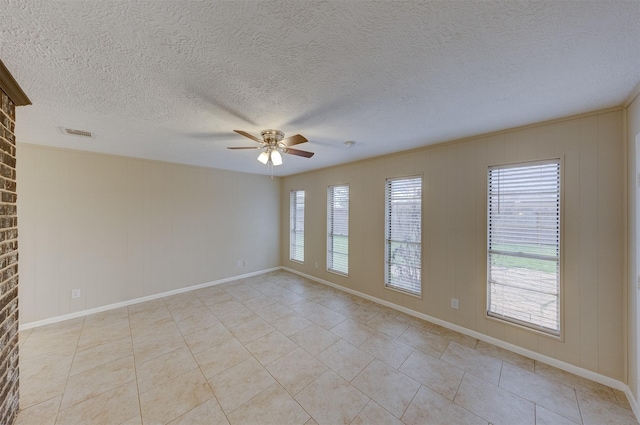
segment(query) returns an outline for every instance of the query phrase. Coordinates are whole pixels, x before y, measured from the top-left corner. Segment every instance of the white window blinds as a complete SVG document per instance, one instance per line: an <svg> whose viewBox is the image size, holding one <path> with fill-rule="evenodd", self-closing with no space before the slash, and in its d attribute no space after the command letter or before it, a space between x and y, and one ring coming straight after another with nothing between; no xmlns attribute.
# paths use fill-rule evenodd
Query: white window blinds
<svg viewBox="0 0 640 425"><path fill-rule="evenodd" d="M348 274L349 266L348 256L349 238L349 185L341 185L328 187L328 198L327 203L328 207L327 216L327 270L346 275Z"/></svg>
<svg viewBox="0 0 640 425"><path fill-rule="evenodd" d="M554 335L560 335L560 325L560 160L492 167L488 171L488 315Z"/></svg>
<svg viewBox="0 0 640 425"><path fill-rule="evenodd" d="M417 177L398 179L388 179L386 183L385 200L386 207L385 228L386 240L385 283L388 287L417 295L421 295L421 248L422 232L421 228L422 192L422 177Z"/></svg>
<svg viewBox="0 0 640 425"><path fill-rule="evenodd" d="M305 197L305 190L297 190L291 191L290 198L290 259L295 261L304 262L304 219Z"/></svg>

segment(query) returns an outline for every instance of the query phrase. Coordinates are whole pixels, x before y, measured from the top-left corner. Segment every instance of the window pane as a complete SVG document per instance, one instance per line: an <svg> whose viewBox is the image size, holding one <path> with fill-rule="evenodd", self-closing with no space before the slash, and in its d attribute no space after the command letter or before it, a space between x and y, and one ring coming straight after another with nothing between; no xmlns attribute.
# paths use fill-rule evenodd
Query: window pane
<svg viewBox="0 0 640 425"><path fill-rule="evenodd" d="M349 185L343 185L341 186L331 186L328 188L327 235L327 270L343 274L348 274L349 215Z"/></svg>
<svg viewBox="0 0 640 425"><path fill-rule="evenodd" d="M295 261L304 262L304 204L305 194L304 190L298 190L296 191L292 191L290 197L290 259Z"/></svg>
<svg viewBox="0 0 640 425"><path fill-rule="evenodd" d="M421 295L421 248L422 232L421 228L422 184L421 177L405 179L389 179L386 183L386 267L385 282L386 286L397 289L417 295Z"/></svg>
<svg viewBox="0 0 640 425"><path fill-rule="evenodd" d="M556 160L543 162L489 168L488 179L488 314L555 335L559 335L560 253L560 162Z"/></svg>

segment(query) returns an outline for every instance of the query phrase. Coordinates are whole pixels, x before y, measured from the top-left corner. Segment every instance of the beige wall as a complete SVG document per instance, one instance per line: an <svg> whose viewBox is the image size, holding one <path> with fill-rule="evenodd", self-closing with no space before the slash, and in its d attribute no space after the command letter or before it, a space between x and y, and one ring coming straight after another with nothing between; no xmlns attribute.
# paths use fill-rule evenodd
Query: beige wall
<svg viewBox="0 0 640 425"><path fill-rule="evenodd" d="M628 327L628 384L637 404L640 394L640 384L638 375L640 370L640 356L638 318L638 310L640 294L637 289L639 254L637 249L638 227L638 219L637 215L639 211L637 207L639 186L636 182L636 177L640 171L637 147L640 142L640 96L636 98L626 109L627 127L628 173L628 224L629 245L628 260L629 264L628 283L628 313L627 317Z"/></svg>
<svg viewBox="0 0 640 425"><path fill-rule="evenodd" d="M625 172L622 110L615 110L506 132L288 177L282 180L281 256L284 266L505 341L556 359L573 364L621 381L625 381L623 292L624 288L624 227ZM486 244L486 171L488 165L555 157L564 156L563 181L563 318L564 342L488 319L485 314ZM423 298L419 299L385 289L383 277L384 249L384 182L387 177L409 176L423 174ZM350 183L350 276L346 278L326 272L326 186L339 183ZM302 266L288 260L289 192L294 189L306 189L305 240L305 262ZM452 296L460 300L459 311L449 308Z"/></svg>
<svg viewBox="0 0 640 425"><path fill-rule="evenodd" d="M32 322L220 279L279 266L279 216L280 182L268 177L158 162L19 144L18 157L20 172L18 178L19 243L20 249L20 320L22 325ZM71 289L81 289L81 298L71 299ZM238 268L236 260L247 260L247 266Z"/></svg>

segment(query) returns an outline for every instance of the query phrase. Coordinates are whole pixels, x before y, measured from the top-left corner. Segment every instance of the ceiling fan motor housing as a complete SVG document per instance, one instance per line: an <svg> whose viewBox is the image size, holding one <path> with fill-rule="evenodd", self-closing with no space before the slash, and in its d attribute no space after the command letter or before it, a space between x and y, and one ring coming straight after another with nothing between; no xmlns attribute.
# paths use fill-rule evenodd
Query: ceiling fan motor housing
<svg viewBox="0 0 640 425"><path fill-rule="evenodd" d="M269 145L277 145L277 143L281 141L284 137L284 133L282 131L273 129L266 129L268 130L263 130L261 133L262 136L264 141Z"/></svg>

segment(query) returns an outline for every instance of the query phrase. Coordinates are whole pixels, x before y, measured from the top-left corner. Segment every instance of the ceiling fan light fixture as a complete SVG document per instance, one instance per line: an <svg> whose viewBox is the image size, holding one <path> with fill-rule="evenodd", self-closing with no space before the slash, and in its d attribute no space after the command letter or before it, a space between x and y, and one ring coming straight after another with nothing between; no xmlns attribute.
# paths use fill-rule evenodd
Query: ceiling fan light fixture
<svg viewBox="0 0 640 425"><path fill-rule="evenodd" d="M268 151L264 151L262 152L261 152L257 159L260 162L266 165L269 160L269 153L266 152Z"/></svg>
<svg viewBox="0 0 640 425"><path fill-rule="evenodd" d="M274 166L278 166L282 164L282 157L279 151L277 150L273 150L271 153L271 160Z"/></svg>

